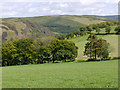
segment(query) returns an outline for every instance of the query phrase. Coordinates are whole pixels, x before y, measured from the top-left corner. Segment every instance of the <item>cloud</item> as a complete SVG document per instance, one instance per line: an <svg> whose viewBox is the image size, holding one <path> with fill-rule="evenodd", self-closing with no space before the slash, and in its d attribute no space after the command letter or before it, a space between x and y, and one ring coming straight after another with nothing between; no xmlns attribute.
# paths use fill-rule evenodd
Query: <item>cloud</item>
<svg viewBox="0 0 120 90"><path fill-rule="evenodd" d="M50 12L53 14L61 14L63 12L60 10L51 10Z"/></svg>
<svg viewBox="0 0 120 90"><path fill-rule="evenodd" d="M88 5L100 2L106 3L110 4L108 3L116 3L116 4L120 1L118 0L79 0L81 4L86 5Z"/></svg>
<svg viewBox="0 0 120 90"><path fill-rule="evenodd" d="M61 7L66 8L68 7L68 4L64 3L62 3L58 5Z"/></svg>
<svg viewBox="0 0 120 90"><path fill-rule="evenodd" d="M50 10L48 9L50 8L44 8L41 10L46 11Z"/></svg>
<svg viewBox="0 0 120 90"><path fill-rule="evenodd" d="M19 17L17 16L24 17L40 16L43 15L57 15L55 14L62 15L66 14L71 15L94 15L92 14L99 15L108 15L117 14L118 12L118 10L117 3L112 3L111 0L100 0L102 1L98 0L91 0L93 1L87 0L81 0L78 2L59 2L61 3L55 2L36 2L38 3L34 2L35 3L29 2L4 2L2 5L2 11L3 17Z"/></svg>
<svg viewBox="0 0 120 90"><path fill-rule="evenodd" d="M36 11L36 8L31 8L27 11L29 12L33 12Z"/></svg>
<svg viewBox="0 0 120 90"><path fill-rule="evenodd" d="M2 13L2 17L3 16L9 15L9 17L13 17L13 16L17 15L17 12L14 11L10 12Z"/></svg>
<svg viewBox="0 0 120 90"><path fill-rule="evenodd" d="M99 1L100 0L80 0L80 1L83 5L87 5L92 4Z"/></svg>

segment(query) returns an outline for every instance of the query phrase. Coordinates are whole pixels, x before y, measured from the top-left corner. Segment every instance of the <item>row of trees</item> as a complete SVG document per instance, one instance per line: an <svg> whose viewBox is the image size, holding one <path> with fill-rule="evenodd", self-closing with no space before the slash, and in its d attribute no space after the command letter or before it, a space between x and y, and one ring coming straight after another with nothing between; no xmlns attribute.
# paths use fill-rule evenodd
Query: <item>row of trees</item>
<svg viewBox="0 0 120 90"><path fill-rule="evenodd" d="M111 29L110 25L111 26L117 25L120 23L118 22L114 21L116 22L103 22L95 24L91 24L86 26L79 27L81 28L77 31L73 32L71 32L66 35L60 34L62 35L56 35L57 38L61 40L64 40L66 37L68 39L73 37L76 36L81 36L85 35L89 33L89 35L92 31L96 30L95 31L99 34L101 28L105 28L105 32L108 33L110 33Z"/></svg>
<svg viewBox="0 0 120 90"><path fill-rule="evenodd" d="M115 29L116 33L119 34L120 34L120 26L117 26Z"/></svg>
<svg viewBox="0 0 120 90"><path fill-rule="evenodd" d="M2 45L2 66L20 65L28 64L32 63L30 64L38 64L46 62L48 62L48 63L52 61L54 63L56 61L60 61L64 60L63 61L75 59L75 56L76 58L78 52L77 51L78 48L77 48L73 42L64 40L60 40L50 37L46 37L33 40L35 39L28 38L24 39L16 40L10 42L4 43Z"/></svg>
<svg viewBox="0 0 120 90"><path fill-rule="evenodd" d="M88 42L85 44L85 48L84 55L88 55L86 56L90 57L90 60L97 60L99 57L100 60L107 59L109 56L109 52L108 48L110 44L105 40L101 38L99 38L94 34L90 34L88 38L87 39Z"/></svg>

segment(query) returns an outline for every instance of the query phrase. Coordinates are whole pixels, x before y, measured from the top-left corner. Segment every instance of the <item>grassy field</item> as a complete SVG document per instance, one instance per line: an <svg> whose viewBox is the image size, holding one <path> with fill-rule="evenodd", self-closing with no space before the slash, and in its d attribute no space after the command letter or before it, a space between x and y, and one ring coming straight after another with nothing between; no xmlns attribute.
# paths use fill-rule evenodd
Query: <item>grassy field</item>
<svg viewBox="0 0 120 90"><path fill-rule="evenodd" d="M118 55L118 35L97 35L97 37L102 38L106 40L108 40L106 41L110 43L109 49L110 53L110 57L113 57L111 58L119 56ZM84 53L84 47L87 41L86 39L87 39L89 35L84 35L86 36L75 37L71 39L68 40L70 40L74 42L75 42L76 46L78 46L78 54L77 58L79 58L81 60L85 60L88 58L83 56L84 55L83 51Z"/></svg>
<svg viewBox="0 0 120 90"><path fill-rule="evenodd" d="M48 64L30 65L13 66L5 67L2 68L2 87L5 88L117 88L118 86L118 60L110 60L110 61L92 62L74 62L64 63Z"/></svg>

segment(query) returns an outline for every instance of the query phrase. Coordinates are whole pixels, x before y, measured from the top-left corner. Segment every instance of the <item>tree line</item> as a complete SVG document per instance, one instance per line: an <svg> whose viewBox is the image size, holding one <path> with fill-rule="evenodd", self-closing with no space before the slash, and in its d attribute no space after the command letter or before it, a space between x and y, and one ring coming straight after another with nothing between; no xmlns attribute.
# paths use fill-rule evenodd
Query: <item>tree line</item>
<svg viewBox="0 0 120 90"><path fill-rule="evenodd" d="M76 36L82 36L87 34L91 34L90 35L87 40L88 41L85 46L84 56L85 55L86 55L91 58L89 59L96 60L97 60L98 57L100 60L107 59L109 56L109 50L108 52L109 43L107 43L107 41L101 38L97 38L97 36L96 35L91 33L91 31L96 30L99 34L100 28L105 28L106 32L106 33L110 33L111 28L109 27L118 24L118 22L103 22L101 23L93 24L85 26L80 27L80 30L79 30L75 32L71 32L66 35L60 35L56 36L57 38L57 39L53 37L47 37L34 39L30 38L21 39L17 40L14 40L10 42L4 43L2 43L2 66L20 65L29 64L40 64L48 62L49 64L49 62L62 61L66 62L66 60L72 61L73 60L77 57L78 51L78 47L71 41L63 40L66 38L68 39L73 37ZM120 26L118 26L115 28L116 34L119 34L120 32Z"/></svg>
<svg viewBox="0 0 120 90"><path fill-rule="evenodd" d="M118 25L119 25L119 22L115 21L113 22L103 22L94 24L90 24L90 25L80 27L80 29L74 32L71 32L65 35L64 34L56 35L56 39L57 38L61 40L64 40L66 37L66 39L73 38L75 36L82 36L88 34L89 34L93 31L96 31L97 34L100 34L100 29L105 28L106 35L107 33L108 35L111 31L111 26ZM114 31L116 32L113 34L120 34L120 26L117 26Z"/></svg>
<svg viewBox="0 0 120 90"><path fill-rule="evenodd" d="M14 40L10 42L4 43L2 43L2 66L20 65L29 64L40 64L48 62L49 64L49 62L53 62L54 63L56 61L65 61L66 63L66 60L72 61L73 60L76 58L78 52L77 51L78 47L75 46L75 43L74 43L70 41L63 40L59 40L55 38L51 37L46 37L42 38L38 38L36 39L28 38L16 40Z"/></svg>

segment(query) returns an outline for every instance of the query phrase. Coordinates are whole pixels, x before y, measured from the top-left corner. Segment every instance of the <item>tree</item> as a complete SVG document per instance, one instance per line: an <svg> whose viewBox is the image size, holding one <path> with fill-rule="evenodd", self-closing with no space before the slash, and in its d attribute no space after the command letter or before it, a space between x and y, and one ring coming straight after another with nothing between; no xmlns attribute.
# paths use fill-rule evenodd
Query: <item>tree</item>
<svg viewBox="0 0 120 90"><path fill-rule="evenodd" d="M30 38L26 38L24 39L14 40L13 42L15 47L17 48L17 52L19 55L19 57L18 58L21 64L30 64L28 63L32 62L32 55L31 50L32 52L31 46L33 43L34 39Z"/></svg>
<svg viewBox="0 0 120 90"><path fill-rule="evenodd" d="M106 33L110 33L111 29L111 27L110 26L106 26L105 31Z"/></svg>
<svg viewBox="0 0 120 90"><path fill-rule="evenodd" d="M93 32L92 26L88 25L90 26L86 26L86 30L90 32L90 34L92 30Z"/></svg>
<svg viewBox="0 0 120 90"><path fill-rule="evenodd" d="M85 48L84 55L86 55L91 58L89 59L92 59L92 49L91 44L92 43L88 42L85 44Z"/></svg>
<svg viewBox="0 0 120 90"><path fill-rule="evenodd" d="M97 57L101 58L99 59L108 58L109 54L108 49L109 43L107 43L107 41L101 38L100 39L95 36L97 35L92 34L90 35L89 36L87 40L89 41L85 44L85 48L84 55L88 55L87 56L91 58L89 59L97 60Z"/></svg>
<svg viewBox="0 0 120 90"><path fill-rule="evenodd" d="M88 41L92 42L97 40L98 39L96 35L92 33L88 36L87 41Z"/></svg>
<svg viewBox="0 0 120 90"><path fill-rule="evenodd" d="M107 24L105 23L107 22L102 22L98 24L99 28L105 28Z"/></svg>
<svg viewBox="0 0 120 90"><path fill-rule="evenodd" d="M2 52L3 56L2 54L3 58L2 56L3 62L2 60L3 66L8 65L6 66L10 65L13 65L26 64L32 63L32 55L31 50L32 52L31 46L33 42L33 39L29 38L25 39L23 39L11 41L12 42L3 43Z"/></svg>
<svg viewBox="0 0 120 90"><path fill-rule="evenodd" d="M81 28L80 26L80 35L82 36L86 34L86 27L82 26Z"/></svg>
<svg viewBox="0 0 120 90"><path fill-rule="evenodd" d="M51 53L49 49L50 48L47 48L43 46L41 46L37 52L37 56L38 60L37 59L37 64L42 63L47 59L50 57Z"/></svg>
<svg viewBox="0 0 120 90"><path fill-rule="evenodd" d="M55 54L55 59L61 61L61 60L65 60L66 63L66 59L71 59L72 55L72 53L68 50L58 50Z"/></svg>
<svg viewBox="0 0 120 90"><path fill-rule="evenodd" d="M113 26L114 24L114 22L106 22L106 25L109 26Z"/></svg>
<svg viewBox="0 0 120 90"><path fill-rule="evenodd" d="M68 35L70 36L68 37L72 37L70 38L74 37L74 33L72 32L71 31Z"/></svg>
<svg viewBox="0 0 120 90"><path fill-rule="evenodd" d="M9 42L7 43L3 43L2 46L2 65L4 66L17 65L18 63L16 62L18 62L16 58L18 56L17 52L17 48L13 45L13 42Z"/></svg>
<svg viewBox="0 0 120 90"><path fill-rule="evenodd" d="M94 55L92 52L93 52L93 48L92 50L94 42L95 41L98 39L96 35L91 33L88 37L87 40L88 41L90 42L87 42L86 46L85 44L85 48L84 55L86 55L90 57L91 60Z"/></svg>
<svg viewBox="0 0 120 90"><path fill-rule="evenodd" d="M116 31L117 35L118 34L120 33L120 26L117 26L114 31Z"/></svg>
<svg viewBox="0 0 120 90"><path fill-rule="evenodd" d="M99 35L100 29L100 28L96 28L96 31Z"/></svg>
<svg viewBox="0 0 120 90"><path fill-rule="evenodd" d="M3 43L2 52L2 57L3 55L2 60L3 58L2 62L3 66L18 65L31 64L29 63L34 64L32 63L38 64L43 63L47 61L49 62L51 59L54 63L55 60L65 60L66 62L66 59L74 59L77 55L77 49L78 49L73 42L64 40L59 40L55 38L50 37L46 37L44 38L38 38L34 40L30 38L21 39L12 41L11 42Z"/></svg>
<svg viewBox="0 0 120 90"><path fill-rule="evenodd" d="M65 60L69 58L70 59L74 59L77 55L77 49L78 49L73 42L64 40L59 40L55 39L57 40L53 40L52 44L50 46L52 57L53 64L55 60L60 60L64 59Z"/></svg>
<svg viewBox="0 0 120 90"><path fill-rule="evenodd" d="M69 39L69 34L68 35L67 33L66 38Z"/></svg>
<svg viewBox="0 0 120 90"><path fill-rule="evenodd" d="M78 35L79 37L80 33L80 30L79 30L77 31L76 32L76 37Z"/></svg>
<svg viewBox="0 0 120 90"><path fill-rule="evenodd" d="M98 28L98 24L92 24L92 28L94 29Z"/></svg>
<svg viewBox="0 0 120 90"><path fill-rule="evenodd" d="M101 38L98 39L96 45L97 43L97 54L99 58L100 56L100 60L103 59L107 59L109 55L108 46L109 48L109 43L107 43L107 41Z"/></svg>
<svg viewBox="0 0 120 90"><path fill-rule="evenodd" d="M64 40L65 39L65 35L61 34L60 35L56 35L55 37L60 40Z"/></svg>
<svg viewBox="0 0 120 90"><path fill-rule="evenodd" d="M49 62L51 58L51 51L49 47L51 45L52 41L54 41L55 38L53 37L42 37L44 38L39 38L35 39L33 43L33 47L34 53L33 54L35 61L37 64L42 63L46 60Z"/></svg>
<svg viewBox="0 0 120 90"><path fill-rule="evenodd" d="M78 36L80 31L79 32L77 31L73 33L75 34L73 35Z"/></svg>

